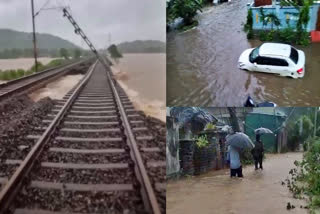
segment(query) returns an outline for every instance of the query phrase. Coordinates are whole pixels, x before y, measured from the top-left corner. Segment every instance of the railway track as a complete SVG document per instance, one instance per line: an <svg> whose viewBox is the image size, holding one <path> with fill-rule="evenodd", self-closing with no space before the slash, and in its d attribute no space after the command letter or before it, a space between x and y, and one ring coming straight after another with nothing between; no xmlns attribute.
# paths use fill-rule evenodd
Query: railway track
<svg viewBox="0 0 320 214"><path fill-rule="evenodd" d="M25 138L24 144L31 145L29 151L22 153L18 153L17 157L12 156L8 159L4 160L0 180L1 185L0 200L0 213L30 214L105 213L120 213L124 214L139 213L165 213L165 142L160 142L152 135L143 115L136 110L121 87L111 80L110 75L100 63L96 62L89 70L83 80L70 91L62 100L58 100L52 110L36 128Z"/></svg>
<svg viewBox="0 0 320 214"><path fill-rule="evenodd" d="M93 59L86 59L79 61L70 63L66 65L59 66L52 68L27 76L14 80L8 82L3 84L0 84L0 101L13 95L25 93L28 93L35 89L40 87L57 78L60 77L65 74L72 69L76 67L84 65L88 63L92 63Z"/></svg>

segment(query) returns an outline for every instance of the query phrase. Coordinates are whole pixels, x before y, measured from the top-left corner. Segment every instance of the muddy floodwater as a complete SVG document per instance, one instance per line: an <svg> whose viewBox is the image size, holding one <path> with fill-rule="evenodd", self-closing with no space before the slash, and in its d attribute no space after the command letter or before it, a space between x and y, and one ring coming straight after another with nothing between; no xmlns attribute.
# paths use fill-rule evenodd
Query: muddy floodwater
<svg viewBox="0 0 320 214"><path fill-rule="evenodd" d="M166 54L124 54L123 58L122 58L116 63L112 66L112 70L121 85L127 93L136 108L142 110L147 114L162 120L165 121L166 115L165 104L166 106L166 67Z"/></svg>
<svg viewBox="0 0 320 214"><path fill-rule="evenodd" d="M37 101L45 97L49 97L52 99L62 99L64 96L66 94L82 79L84 75L78 74L76 75L66 75L48 84L44 87L37 90L30 94L29 96L32 100Z"/></svg>
<svg viewBox="0 0 320 214"><path fill-rule="evenodd" d="M34 58L19 58L17 59L0 59L0 70L17 69L30 69L34 64ZM47 64L52 60L56 59L58 58L41 57L37 59L39 60L38 61L45 65L46 64Z"/></svg>
<svg viewBox="0 0 320 214"><path fill-rule="evenodd" d="M167 184L167 214L192 214L196 213L203 214L245 214L249 213L262 214L274 214L293 213L305 214L309 211L299 206L305 206L306 202L303 200L294 199L286 186L281 184L287 177L290 169L294 167L294 160L302 160L302 153L287 153L285 154L276 154L268 155L264 163L264 171L255 171L253 166L248 166L243 169L244 179L236 178L231 179L229 176L229 170L223 170L215 171L196 177L188 178L176 181L172 181ZM288 211L286 208L288 202L296 207Z"/></svg>
<svg viewBox="0 0 320 214"><path fill-rule="evenodd" d="M243 26L246 21L247 11L247 0L240 0L221 4L217 6L206 8L203 13L199 15L199 26L193 29L183 33L171 32L167 35L167 106L188 106L192 105L197 106L242 106L249 94L258 102L267 101L273 101L279 106L320 106L320 43L314 43L307 47L296 47L305 51L306 57L306 72L304 78L297 80L268 74L244 71L237 68L238 59L240 55L245 49L258 46L262 42L258 41L248 41L245 32L243 32Z"/></svg>

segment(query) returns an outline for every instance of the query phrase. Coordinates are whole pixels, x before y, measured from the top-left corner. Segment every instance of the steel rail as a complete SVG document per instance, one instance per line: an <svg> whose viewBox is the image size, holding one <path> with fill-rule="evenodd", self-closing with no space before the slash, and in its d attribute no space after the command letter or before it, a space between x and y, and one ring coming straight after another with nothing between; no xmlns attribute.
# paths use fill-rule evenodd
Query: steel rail
<svg viewBox="0 0 320 214"><path fill-rule="evenodd" d="M160 208L156 198L155 193L148 175L140 153L138 147L136 140L132 131L132 129L126 114L123 106L118 92L115 86L116 81L111 75L110 68L100 55L99 60L105 68L111 88L119 110L120 110L120 114L127 138L128 143L130 148L130 153L133 157L135 164L135 171L138 179L142 185L141 192L143 198L144 204L148 212L155 214L161 214Z"/></svg>
<svg viewBox="0 0 320 214"><path fill-rule="evenodd" d="M21 84L24 80L28 80L34 78L35 78L34 80L28 83L22 85L14 89L8 91L0 95L0 100L12 95L12 94L20 92L27 89L28 88L30 88L40 82L43 81L47 80L57 75L61 74L67 69L72 68L72 67L88 61L92 60L92 58L88 58L90 59L87 59L63 65L48 69L45 70L28 76L16 79L3 84L0 84L0 91L6 88L16 84L18 85L21 81ZM58 70L61 69L61 71L59 72L54 72L54 70ZM49 73L52 72L52 74ZM37 79L37 78L39 78L41 79Z"/></svg>
<svg viewBox="0 0 320 214"><path fill-rule="evenodd" d="M85 77L76 88L61 109L57 115L53 120L45 131L36 143L23 161L4 187L0 193L0 214L5 214L10 207L11 202L13 201L20 188L25 176L29 173L36 160L41 153L43 149L45 144L50 140L61 121L77 97L81 90L86 84L91 76L93 71L96 68L97 60L89 69Z"/></svg>

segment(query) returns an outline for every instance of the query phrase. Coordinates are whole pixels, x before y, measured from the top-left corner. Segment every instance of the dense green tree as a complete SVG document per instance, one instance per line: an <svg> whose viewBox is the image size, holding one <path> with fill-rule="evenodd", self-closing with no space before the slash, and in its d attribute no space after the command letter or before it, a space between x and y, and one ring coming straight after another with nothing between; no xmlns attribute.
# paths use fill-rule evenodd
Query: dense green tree
<svg viewBox="0 0 320 214"><path fill-rule="evenodd" d="M69 53L67 49L63 48L61 48L60 51L60 57L62 57L66 59L69 59Z"/></svg>
<svg viewBox="0 0 320 214"><path fill-rule="evenodd" d="M174 20L174 19L179 17L183 18L184 24L187 25L192 25L194 22L194 18L197 14L197 11L201 11L202 5L202 0L171 0L170 3L167 4L167 15L171 18L168 20Z"/></svg>
<svg viewBox="0 0 320 214"><path fill-rule="evenodd" d="M122 56L117 47L115 44L112 44L108 49L109 52L112 58L121 58Z"/></svg>
<svg viewBox="0 0 320 214"><path fill-rule="evenodd" d="M79 49L74 49L74 57L75 59L79 59L81 55L81 50Z"/></svg>

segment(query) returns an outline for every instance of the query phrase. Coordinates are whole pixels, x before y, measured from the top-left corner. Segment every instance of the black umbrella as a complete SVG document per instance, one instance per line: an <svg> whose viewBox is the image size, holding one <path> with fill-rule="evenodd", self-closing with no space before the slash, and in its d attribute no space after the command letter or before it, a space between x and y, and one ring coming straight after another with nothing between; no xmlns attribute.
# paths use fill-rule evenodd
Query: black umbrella
<svg viewBox="0 0 320 214"><path fill-rule="evenodd" d="M252 142L250 138L245 134L240 132L237 132L237 133L230 135L229 134L226 138L226 144L227 146L230 145L236 148L243 149L247 148L251 149L255 147L255 146Z"/></svg>

